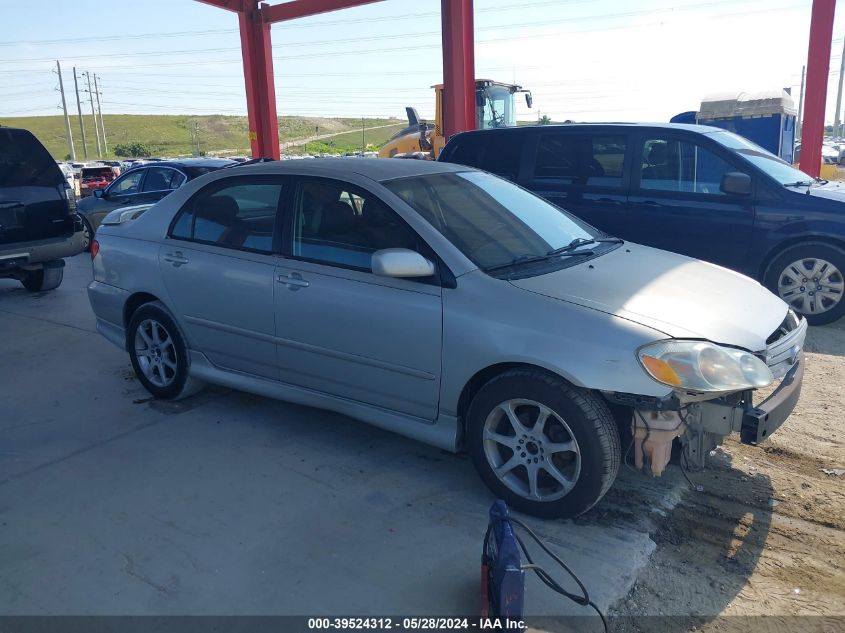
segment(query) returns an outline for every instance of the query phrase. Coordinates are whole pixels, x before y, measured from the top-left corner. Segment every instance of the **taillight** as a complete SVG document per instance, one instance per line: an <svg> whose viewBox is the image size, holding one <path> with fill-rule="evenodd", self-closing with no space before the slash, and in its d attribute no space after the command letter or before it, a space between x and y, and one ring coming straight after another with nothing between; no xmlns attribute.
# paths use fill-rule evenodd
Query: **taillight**
<svg viewBox="0 0 845 633"><path fill-rule="evenodd" d="M90 252L92 260L96 257L99 252L100 246L96 239L92 239L90 243Z"/></svg>

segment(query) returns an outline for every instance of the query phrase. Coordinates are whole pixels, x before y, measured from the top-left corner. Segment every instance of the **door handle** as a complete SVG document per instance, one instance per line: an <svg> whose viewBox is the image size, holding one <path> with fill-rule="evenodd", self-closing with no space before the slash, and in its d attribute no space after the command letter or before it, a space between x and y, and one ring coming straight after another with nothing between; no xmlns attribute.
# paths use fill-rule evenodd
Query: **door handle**
<svg viewBox="0 0 845 633"><path fill-rule="evenodd" d="M166 261L170 263L175 267L178 267L185 264L189 263L189 260L183 256L183 254L179 251L172 253L166 253L163 258Z"/></svg>
<svg viewBox="0 0 845 633"><path fill-rule="evenodd" d="M663 205L655 201L651 200L645 200L647 201L643 201L636 203L642 206L655 207L662 207Z"/></svg>
<svg viewBox="0 0 845 633"><path fill-rule="evenodd" d="M289 290L297 291L301 288L307 287L311 284L302 278L302 276L298 273L292 273L289 275L279 274L277 278L278 282L286 285Z"/></svg>

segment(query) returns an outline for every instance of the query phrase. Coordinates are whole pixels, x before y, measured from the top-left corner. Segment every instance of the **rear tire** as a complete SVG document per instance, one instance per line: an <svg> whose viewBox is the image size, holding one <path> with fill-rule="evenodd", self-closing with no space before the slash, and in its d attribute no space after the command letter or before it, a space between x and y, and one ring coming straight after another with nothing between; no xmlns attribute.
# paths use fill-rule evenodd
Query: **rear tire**
<svg viewBox="0 0 845 633"><path fill-rule="evenodd" d="M95 233L91 226L89 222L83 215L79 214L83 224L83 252L90 252L91 241L93 240Z"/></svg>
<svg viewBox="0 0 845 633"><path fill-rule="evenodd" d="M189 354L184 338L174 320L161 302L151 302L142 305L132 314L127 332L127 345L132 365L136 375L143 386L156 398L171 400L185 398L197 392L204 386L203 382L189 376Z"/></svg>
<svg viewBox="0 0 845 633"><path fill-rule="evenodd" d="M484 385L474 397L468 412L468 448L479 475L494 494L516 509L532 515L550 518L571 518L586 512L602 498L616 478L621 460L620 439L614 419L605 402L593 392L573 387L557 376L535 369L516 369L505 372Z"/></svg>
<svg viewBox="0 0 845 633"><path fill-rule="evenodd" d="M791 308L806 318L810 325L820 325L833 322L845 315L845 250L824 242L807 242L789 247L777 256L769 265L764 278L764 285L771 291L789 304Z"/></svg>
<svg viewBox="0 0 845 633"><path fill-rule="evenodd" d="M22 285L28 290L32 292L39 292L52 290L58 287L61 283L63 279L63 267L56 267L54 268L44 268L37 270L26 271L24 277L21 281Z"/></svg>

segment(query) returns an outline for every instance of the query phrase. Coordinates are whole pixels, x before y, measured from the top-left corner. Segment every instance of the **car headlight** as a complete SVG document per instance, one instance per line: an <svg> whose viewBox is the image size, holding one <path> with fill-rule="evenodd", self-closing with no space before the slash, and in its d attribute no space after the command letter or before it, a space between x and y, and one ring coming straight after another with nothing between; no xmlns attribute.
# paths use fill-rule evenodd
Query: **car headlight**
<svg viewBox="0 0 845 633"><path fill-rule="evenodd" d="M638 357L643 367L652 378L664 384L681 389L699 392L727 392L764 387L770 384L774 379L767 365L751 353L741 350L723 347L709 342L699 341L668 340L646 345L638 350Z"/></svg>

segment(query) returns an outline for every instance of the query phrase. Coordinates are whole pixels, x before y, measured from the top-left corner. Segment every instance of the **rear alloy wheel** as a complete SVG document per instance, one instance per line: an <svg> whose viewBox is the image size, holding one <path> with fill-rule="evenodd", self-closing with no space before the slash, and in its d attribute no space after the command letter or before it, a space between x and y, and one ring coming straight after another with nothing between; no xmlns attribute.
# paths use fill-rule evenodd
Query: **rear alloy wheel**
<svg viewBox="0 0 845 633"><path fill-rule="evenodd" d="M57 288L61 283L63 279L63 267L52 267L26 271L24 278L20 281L27 290L34 292L48 291Z"/></svg>
<svg viewBox="0 0 845 633"><path fill-rule="evenodd" d="M180 331L173 319L161 303L152 302L143 305L135 311L131 318L127 333L127 340L131 361L136 375L145 388L153 395L162 399L179 399L195 393L204 384L189 377L188 370L189 360L188 351Z"/></svg>
<svg viewBox="0 0 845 633"><path fill-rule="evenodd" d="M842 250L827 244L814 243L799 245L788 249L774 260L770 266L765 281L768 287L813 325L818 325L832 322L845 315L845 254Z"/></svg>
<svg viewBox="0 0 845 633"><path fill-rule="evenodd" d="M482 387L473 400L468 415L468 447L477 471L494 494L518 510L538 516L567 518L579 515L591 508L607 491L617 475L621 458L620 441L615 422L606 404L594 393L573 387L554 375L531 369L516 369L503 373Z"/></svg>

